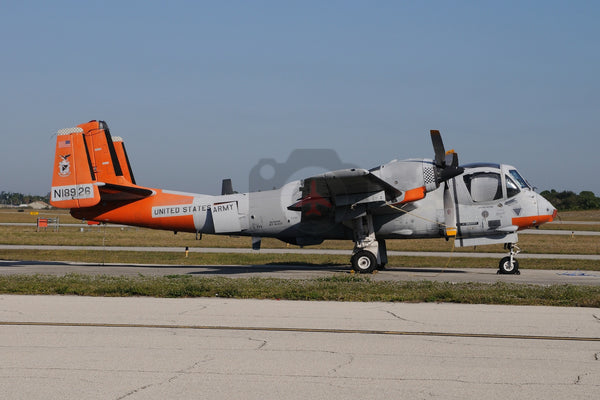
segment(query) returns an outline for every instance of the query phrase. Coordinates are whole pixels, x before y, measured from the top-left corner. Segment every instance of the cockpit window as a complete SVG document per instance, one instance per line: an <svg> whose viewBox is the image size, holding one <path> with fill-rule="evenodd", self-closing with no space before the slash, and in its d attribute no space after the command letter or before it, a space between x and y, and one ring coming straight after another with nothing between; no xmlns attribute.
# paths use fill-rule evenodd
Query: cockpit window
<svg viewBox="0 0 600 400"><path fill-rule="evenodd" d="M509 170L509 172L511 175L516 181L520 186L522 188L529 188L529 186L527 182L516 170L512 169L513 170Z"/></svg>
<svg viewBox="0 0 600 400"><path fill-rule="evenodd" d="M507 197L510 198L516 195L520 192L520 190L517 185L510 177L506 176Z"/></svg>
<svg viewBox="0 0 600 400"><path fill-rule="evenodd" d="M471 195L472 200L475 202L481 202L497 200L502 198L502 187L500 174L488 172L481 172L479 173L475 173L463 176L464 181Z"/></svg>

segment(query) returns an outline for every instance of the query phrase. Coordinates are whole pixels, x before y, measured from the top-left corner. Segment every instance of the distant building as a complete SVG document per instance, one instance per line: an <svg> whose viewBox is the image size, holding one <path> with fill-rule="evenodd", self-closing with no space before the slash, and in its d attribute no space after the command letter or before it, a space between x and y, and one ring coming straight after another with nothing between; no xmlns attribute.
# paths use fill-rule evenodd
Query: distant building
<svg viewBox="0 0 600 400"><path fill-rule="evenodd" d="M27 207L38 210L42 209L46 209L50 208L50 205L45 202L41 201L36 201L27 205Z"/></svg>

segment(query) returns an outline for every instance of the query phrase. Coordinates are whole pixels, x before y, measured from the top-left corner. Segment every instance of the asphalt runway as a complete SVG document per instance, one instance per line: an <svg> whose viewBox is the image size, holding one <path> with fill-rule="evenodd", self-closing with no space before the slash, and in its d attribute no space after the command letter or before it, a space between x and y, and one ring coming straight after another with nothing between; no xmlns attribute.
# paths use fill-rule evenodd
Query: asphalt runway
<svg viewBox="0 0 600 400"><path fill-rule="evenodd" d="M0 393L6 399L198 399L393 399L397 398L442 399L588 399L596 397L600 389L600 309L440 304L356 303L215 299L97 298L61 296L4 296L0 297Z"/></svg>
<svg viewBox="0 0 600 400"><path fill-rule="evenodd" d="M351 273L350 267L314 265L309 266L301 265L199 265L191 266L135 264L96 264L65 262L8 261L0 259L0 275L33 274L65 275L70 273L100 275L131 276L145 275L152 276L177 275L212 276L221 276L239 278L260 277L265 278L269 277L285 279L304 279L324 277ZM559 284L600 285L600 271L521 270L521 275L497 275L495 267L487 268L441 268L389 268L374 274L365 275L376 281L418 281L423 280L453 282L473 282L490 283L501 282L546 285Z"/></svg>

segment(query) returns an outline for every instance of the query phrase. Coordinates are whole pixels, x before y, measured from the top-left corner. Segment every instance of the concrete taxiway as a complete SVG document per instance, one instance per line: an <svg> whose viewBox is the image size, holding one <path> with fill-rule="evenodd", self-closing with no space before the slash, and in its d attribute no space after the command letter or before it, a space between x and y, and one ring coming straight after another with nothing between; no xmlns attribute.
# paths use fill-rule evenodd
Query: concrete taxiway
<svg viewBox="0 0 600 400"><path fill-rule="evenodd" d="M393 398L496 399L517 398L540 399L594 399L600 389L600 309L436 304L362 303L205 299L99 298L57 296L4 296L0 298L0 393L6 399L162 399L166 398L255 399L389 399Z"/></svg>

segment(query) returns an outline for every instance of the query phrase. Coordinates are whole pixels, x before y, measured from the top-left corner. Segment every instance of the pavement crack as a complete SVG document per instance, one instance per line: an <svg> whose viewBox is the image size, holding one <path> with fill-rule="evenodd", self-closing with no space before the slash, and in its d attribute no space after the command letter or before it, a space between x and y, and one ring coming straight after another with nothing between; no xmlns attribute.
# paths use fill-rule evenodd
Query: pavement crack
<svg viewBox="0 0 600 400"><path fill-rule="evenodd" d="M355 358L352 354L347 354L347 355L349 358L346 362L338 364L335 367L328 371L328 374L331 375L337 373L340 368L350 365L354 362ZM340 353L331 352L331 354L338 354Z"/></svg>
<svg viewBox="0 0 600 400"><path fill-rule="evenodd" d="M268 341L263 339L257 339L250 337L248 339L249 341L258 342L260 343L258 347L254 350L260 350L264 348L268 343Z"/></svg>
<svg viewBox="0 0 600 400"><path fill-rule="evenodd" d="M580 384L583 378L591 374L589 372L577 376L576 381L575 379L574 385L576 385Z"/></svg>
<svg viewBox="0 0 600 400"><path fill-rule="evenodd" d="M187 374L199 365L209 361L211 361L215 358L209 357L208 356L203 359L196 362L192 365L176 372L176 374L165 381L160 383L161 386L164 383L170 383L174 381L183 375Z"/></svg>
<svg viewBox="0 0 600 400"><path fill-rule="evenodd" d="M600 317L594 314L592 314L593 318L596 319L597 322L600 322Z"/></svg>
<svg viewBox="0 0 600 400"><path fill-rule="evenodd" d="M600 361L600 353L595 353L594 355L594 359L597 361Z"/></svg>
<svg viewBox="0 0 600 400"><path fill-rule="evenodd" d="M383 310L387 313L391 315L395 318L403 321L408 322L420 324L424 324L422 322L411 320L404 318L398 315L393 312L388 310Z"/></svg>
<svg viewBox="0 0 600 400"><path fill-rule="evenodd" d="M131 391L122 396L119 397L115 400L121 400L132 395L144 390L152 386L154 386L154 384L147 384L149 385L145 385Z"/></svg>
<svg viewBox="0 0 600 400"><path fill-rule="evenodd" d="M121 400L154 386L162 386L160 385L171 383L180 377L187 374L200 364L208 362L213 360L214 358L207 355L205 358L196 362L188 367L175 372L176 374L167 379L157 383L148 384L140 387L129 392L124 395L117 398L116 400Z"/></svg>
<svg viewBox="0 0 600 400"><path fill-rule="evenodd" d="M197 307L189 310L186 310L178 314L178 316L184 315L189 313L194 312L205 310L208 306L204 305L204 306Z"/></svg>

